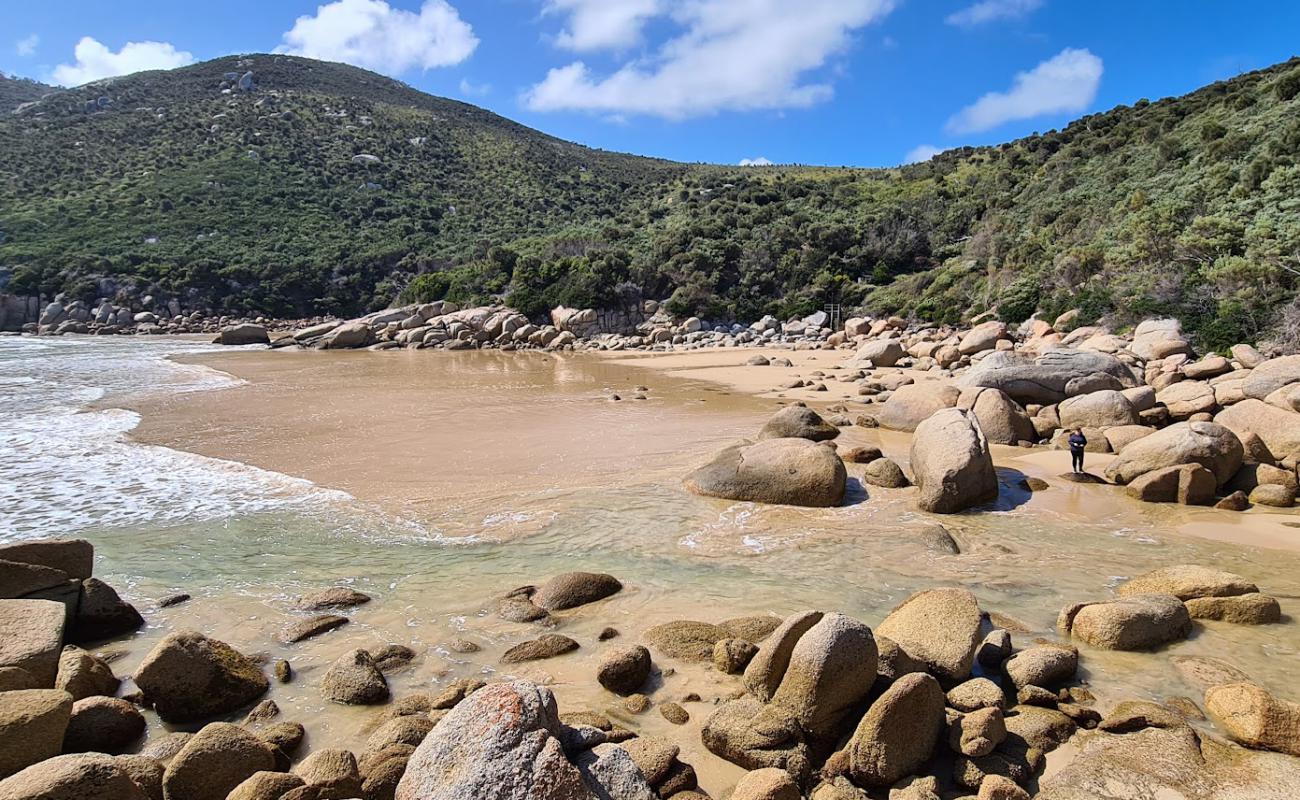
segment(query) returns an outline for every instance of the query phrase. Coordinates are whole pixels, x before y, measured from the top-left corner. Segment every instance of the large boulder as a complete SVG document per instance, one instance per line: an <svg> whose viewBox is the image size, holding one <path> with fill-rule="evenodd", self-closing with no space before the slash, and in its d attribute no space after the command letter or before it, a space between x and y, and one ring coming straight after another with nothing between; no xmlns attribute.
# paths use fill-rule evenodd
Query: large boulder
<svg viewBox="0 0 1300 800"><path fill-rule="evenodd" d="M102 754L88 753L53 757L31 766L12 776L0 781L0 800L158 800L137 783L123 760Z"/></svg>
<svg viewBox="0 0 1300 800"><path fill-rule="evenodd" d="M801 780L811 771L810 750L800 725L783 707L772 704L764 704L754 697L746 696L725 702L708 718L701 732L701 739L706 748L715 755L749 770L768 768L784 769Z"/></svg>
<svg viewBox="0 0 1300 800"><path fill-rule="evenodd" d="M364 322L354 321L339 325L323 336L320 341L322 347L326 349L351 349L365 347L374 343L375 337L370 325Z"/></svg>
<svg viewBox="0 0 1300 800"><path fill-rule="evenodd" d="M47 600L0 600L0 668L20 668L34 676L42 686L52 686L56 678L63 639L67 610L63 603Z"/></svg>
<svg viewBox="0 0 1300 800"><path fill-rule="evenodd" d="M122 635L135 631L144 625L144 619L132 605L122 600L112 587L100 580L92 577L82 581L81 597L70 634L73 639L83 642L97 641Z"/></svg>
<svg viewBox="0 0 1300 800"><path fill-rule="evenodd" d="M919 489L916 505L923 510L938 513L954 513L998 498L998 484L987 442L981 429L969 412L953 408L937 412L918 427L911 446L910 459L915 481Z"/></svg>
<svg viewBox="0 0 1300 800"><path fill-rule="evenodd" d="M214 341L215 344L236 346L240 345L269 344L269 335L263 326L250 323L245 323L228 326L222 329Z"/></svg>
<svg viewBox="0 0 1300 800"><path fill-rule="evenodd" d="M1164 468L1186 464L1199 464L1212 472L1219 486L1226 484L1239 469L1243 461L1244 451L1240 439L1225 426L1210 422L1185 422L1176 424L1130 443L1106 468L1106 477L1118 484L1126 484L1145 473Z"/></svg>
<svg viewBox="0 0 1300 800"><path fill-rule="evenodd" d="M803 796L798 786L788 772L773 767L746 772L737 783L728 800L802 800Z"/></svg>
<svg viewBox="0 0 1300 800"><path fill-rule="evenodd" d="M1225 408L1215 416L1215 422L1227 428L1243 439L1252 434L1260 439L1275 459L1300 459L1300 415L1256 399L1248 399Z"/></svg>
<svg viewBox="0 0 1300 800"><path fill-rule="evenodd" d="M836 506L843 500L847 476L843 462L831 448L800 438L780 438L733 446L719 453L713 461L692 473L685 481L686 488L697 494L739 501L819 507Z"/></svg>
<svg viewBox="0 0 1300 800"><path fill-rule="evenodd" d="M1252 748L1270 750L1300 757L1300 705L1277 698L1261 687L1248 683L1235 683L1211 687L1205 694L1205 708L1209 715L1235 741Z"/></svg>
<svg viewBox="0 0 1300 800"><path fill-rule="evenodd" d="M1173 595L1159 594L1137 594L1103 602L1075 604L1062 610L1057 625L1063 632L1098 648L1114 650L1149 650L1187 637L1192 629L1191 619L1183 602Z"/></svg>
<svg viewBox="0 0 1300 800"><path fill-rule="evenodd" d="M1184 564L1160 568L1143 573L1130 579L1119 586L1117 592L1121 597L1144 594L1163 594L1172 595L1184 601L1195 598L1212 597L1229 597L1259 592L1258 586L1241 576L1233 573L1197 565Z"/></svg>
<svg viewBox="0 0 1300 800"><path fill-rule="evenodd" d="M164 790L168 800L224 800L236 787L256 773L275 770L275 757L272 747L242 727L227 723L213 723L203 727L187 742L169 763L164 774Z"/></svg>
<svg viewBox="0 0 1300 800"><path fill-rule="evenodd" d="M627 695L637 692L649 677L652 665L650 653L644 646L637 645L629 647L615 647L608 650L602 655L597 668L597 680L604 687L615 694Z"/></svg>
<svg viewBox="0 0 1300 800"><path fill-rule="evenodd" d="M1175 383L1158 391L1156 397L1158 402L1166 407L1170 419L1177 421L1186 420L1197 414L1213 412L1218 405L1213 387L1204 382L1188 380Z"/></svg>
<svg viewBox="0 0 1300 800"><path fill-rule="evenodd" d="M941 588L922 591L912 595L890 613L875 630L878 635L896 644L910 659L923 665L925 670L951 686L967 679L970 675L980 637L981 613L976 598L968 590L957 588Z"/></svg>
<svg viewBox="0 0 1300 800"><path fill-rule="evenodd" d="M592 800L579 770L566 757L559 738L561 727L554 697L548 689L522 681L489 685L462 701L437 724L412 755L395 793L396 800L456 800L493 797L514 800Z"/></svg>
<svg viewBox="0 0 1300 800"><path fill-rule="evenodd" d="M1300 795L1300 763L1291 757L1272 753L1258 753L1227 745L1212 737L1199 734L1188 725L1174 728L1148 728L1123 735L1099 732L1080 734L1078 752L1064 767L1041 780L1036 800L1133 800L1139 798L1182 800L1289 800Z"/></svg>
<svg viewBox="0 0 1300 800"><path fill-rule="evenodd" d="M650 628L644 635L645 641L665 655L687 661L704 663L711 661L714 648L718 642L731 636L729 631L721 626L708 623L686 620L681 620L661 624Z"/></svg>
<svg viewBox="0 0 1300 800"><path fill-rule="evenodd" d="M133 675L134 681L161 717L168 722L189 722L227 714L249 705L263 695L269 688L268 680L255 663L226 644L194 632L181 632L168 635L146 656Z"/></svg>
<svg viewBox="0 0 1300 800"><path fill-rule="evenodd" d="M118 689L119 681L112 672L108 664L100 658L76 646L67 645L60 656L57 675L54 686L67 692L76 700L97 695L113 696Z"/></svg>
<svg viewBox="0 0 1300 800"><path fill-rule="evenodd" d="M1060 402L1072 396L1108 389L1122 389L1136 386L1138 382L1127 365L1113 356L1102 353L1066 348L1054 348L1031 360L1008 351L1001 351L990 354L969 370L957 383L963 387L981 386L1000 389L1018 403L1047 405Z"/></svg>
<svg viewBox="0 0 1300 800"><path fill-rule="evenodd" d="M891 367L907 355L905 350L898 339L885 339L865 343L855 354L854 359L859 362L869 362L876 367Z"/></svg>
<svg viewBox="0 0 1300 800"><path fill-rule="evenodd" d="M833 736L845 715L864 700L874 681L876 673L877 647L871 629L859 621L838 613L825 615L801 636L791 651L788 663L771 703L786 710L814 740L827 740Z"/></svg>
<svg viewBox="0 0 1300 800"><path fill-rule="evenodd" d="M1077 674L1079 659L1077 650L1070 646L1051 643L1044 643L1028 647L1014 654L1002 664L1002 669L1017 691L1031 685L1046 688L1050 688L1073 679Z"/></svg>
<svg viewBox="0 0 1300 800"><path fill-rule="evenodd" d="M72 697L62 690L32 689L0 693L0 778L8 777L31 765L59 754L70 717L73 705Z"/></svg>
<svg viewBox="0 0 1300 800"><path fill-rule="evenodd" d="M821 416L811 409L803 406L793 405L785 408L775 414L763 427L758 435L758 439L800 438L816 441L824 441L836 438L840 433L838 428L826 422Z"/></svg>
<svg viewBox="0 0 1300 800"><path fill-rule="evenodd" d="M855 783L868 787L886 787L915 772L930 758L945 724L945 697L940 685L932 676L922 673L912 673L899 678L873 703L853 734L847 746L850 773Z"/></svg>
<svg viewBox="0 0 1300 800"><path fill-rule="evenodd" d="M621 583L611 575L601 573L571 572L556 576L540 586L532 596L532 602L539 607L548 611L566 610L597 601L617 593L623 588Z"/></svg>
<svg viewBox="0 0 1300 800"><path fill-rule="evenodd" d="M1138 413L1125 395L1119 391L1107 389L1069 398L1059 403L1058 410L1061 426L1066 429L1085 428L1105 428L1137 424L1139 420Z"/></svg>
<svg viewBox="0 0 1300 800"><path fill-rule="evenodd" d="M999 339L1007 338L1007 325L1003 322L994 320L982 323L974 327L962 337L957 347L959 352L964 355L972 355L995 348Z"/></svg>
<svg viewBox="0 0 1300 800"><path fill-rule="evenodd" d="M82 580L93 576L94 550L90 542L83 539L45 539L21 542L0 546L0 560L35 565L61 571L70 578Z"/></svg>
<svg viewBox="0 0 1300 800"><path fill-rule="evenodd" d="M369 653L360 648L341 655L326 671L321 682L321 693L329 700L348 705L371 705L384 702L389 696L389 688L386 680Z"/></svg>
<svg viewBox="0 0 1300 800"><path fill-rule="evenodd" d="M1294 383L1300 383L1300 354L1279 357L1265 361L1254 368L1243 382L1242 389L1246 397L1257 400L1263 400L1276 391Z"/></svg>
<svg viewBox="0 0 1300 800"><path fill-rule="evenodd" d="M992 443L1011 445L1024 441L1032 442L1038 438L1033 423L1023 409L1000 390L981 387L972 387L961 391L956 407L970 411L976 419L987 440Z"/></svg>
<svg viewBox="0 0 1300 800"><path fill-rule="evenodd" d="M1184 464L1154 470L1140 475L1127 485L1126 492L1134 498L1147 502L1179 503L1185 505L1211 505L1215 502L1216 478L1212 472L1198 464Z"/></svg>
<svg viewBox="0 0 1300 800"><path fill-rule="evenodd" d="M71 717L64 737L63 752L89 752L120 753L125 751L143 735L146 725L144 717L136 707L127 701L119 698L96 696L79 700L73 705Z"/></svg>
<svg viewBox="0 0 1300 800"><path fill-rule="evenodd" d="M895 390L885 402L876 416L879 426L892 430L909 432L916 430L921 423L941 410L955 407L960 397L960 391L952 386L930 382L903 385Z"/></svg>
<svg viewBox="0 0 1300 800"><path fill-rule="evenodd" d="M790 615L767 638L758 652L748 664L743 675L743 682L750 692L764 702L769 701L778 689L787 669L794 649L801 637L824 618L823 611L806 611Z"/></svg>

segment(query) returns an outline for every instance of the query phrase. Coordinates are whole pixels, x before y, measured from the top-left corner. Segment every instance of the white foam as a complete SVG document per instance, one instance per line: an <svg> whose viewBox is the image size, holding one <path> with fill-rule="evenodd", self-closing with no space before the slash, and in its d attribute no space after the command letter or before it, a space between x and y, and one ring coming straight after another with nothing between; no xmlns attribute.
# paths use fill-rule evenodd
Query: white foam
<svg viewBox="0 0 1300 800"><path fill-rule="evenodd" d="M202 351L207 346L143 340L50 340L34 346L29 339L9 338L0 343L0 407L0 454L0 539L71 533L84 528L213 519L289 507L321 510L351 500L346 493L324 489L311 482L241 464L128 441L125 434L137 425L139 415L119 409L85 410L85 405L111 393L189 392L231 386L236 380L220 371L166 360L170 353Z"/></svg>

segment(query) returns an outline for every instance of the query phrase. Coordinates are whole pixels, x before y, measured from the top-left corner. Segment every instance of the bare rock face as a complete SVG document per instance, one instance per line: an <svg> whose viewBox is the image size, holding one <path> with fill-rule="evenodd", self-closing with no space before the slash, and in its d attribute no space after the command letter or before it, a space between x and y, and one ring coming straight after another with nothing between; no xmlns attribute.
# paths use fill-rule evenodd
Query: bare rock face
<svg viewBox="0 0 1300 800"><path fill-rule="evenodd" d="M706 722L701 732L701 738L706 748L717 756L747 769L776 768L786 770L798 779L806 777L812 770L810 750L798 721L781 707L773 704L766 705L755 698L747 696L723 703Z"/></svg>
<svg viewBox="0 0 1300 800"><path fill-rule="evenodd" d="M1063 610L1058 619L1058 626L1062 631L1096 647L1114 650L1149 650L1187 637L1193 627L1185 604L1172 594L1138 594L1103 602L1075 604Z"/></svg>
<svg viewBox="0 0 1300 800"><path fill-rule="evenodd" d="M913 660L923 665L928 672L952 686L969 678L980 637L980 610L976 599L968 590L956 588L942 588L919 592L911 596L890 613L876 629L878 635L893 642Z"/></svg>
<svg viewBox="0 0 1300 800"><path fill-rule="evenodd" d="M1003 664L1003 670L1017 690L1030 686L1049 688L1073 679L1077 672L1079 660L1077 650L1068 645L1042 644L1029 647L1016 653Z"/></svg>
<svg viewBox="0 0 1300 800"><path fill-rule="evenodd" d="M629 647L617 647L609 649L602 655L597 670L597 679L602 686L617 694L627 695L638 691L648 678L652 667L650 652L643 646L637 645Z"/></svg>
<svg viewBox="0 0 1300 800"><path fill-rule="evenodd" d="M1121 597L1142 594L1169 594L1184 600L1207 597L1229 597L1260 591L1256 585L1239 575L1224 571L1197 565L1186 564L1159 568L1134 577L1119 586L1117 592Z"/></svg>
<svg viewBox="0 0 1300 800"><path fill-rule="evenodd" d="M204 727L189 740L168 765L164 777L164 790L168 798L185 798L189 800L224 800L231 791L257 772L275 770L275 759L271 747L240 726L226 723L212 723Z"/></svg>
<svg viewBox="0 0 1300 800"><path fill-rule="evenodd" d="M573 608L600 600L618 593L624 587L613 575L584 572L572 572L556 576L540 586L530 599L539 607L547 611L555 611Z"/></svg>
<svg viewBox="0 0 1300 800"><path fill-rule="evenodd" d="M322 693L328 700L349 705L369 705L384 702L389 696L389 688L386 680L367 651L358 649L345 654L335 661L323 676L321 684Z"/></svg>
<svg viewBox="0 0 1300 800"><path fill-rule="evenodd" d="M29 673L43 686L53 686L57 673L67 612L63 603L46 600L0 600L0 667L19 668Z"/></svg>
<svg viewBox="0 0 1300 800"><path fill-rule="evenodd" d="M1272 753L1255 753L1222 743L1209 736L1200 736L1188 726L1170 729L1150 728L1127 734L1093 733L1079 735L1080 751L1064 768L1042 781L1037 800L1131 800L1135 798L1178 798L1182 800L1286 800L1300 795L1300 766L1293 757Z"/></svg>
<svg viewBox="0 0 1300 800"><path fill-rule="evenodd" d="M775 414L763 427L758 435L758 439L791 438L801 438L813 441L826 441L838 437L840 433L838 428L828 423L818 414L810 408L792 405L785 408Z"/></svg>
<svg viewBox="0 0 1300 800"><path fill-rule="evenodd" d="M1184 464L1154 470L1145 473L1132 480L1125 488L1126 493L1133 498L1146 502L1209 506L1215 502L1216 478L1212 472L1198 464Z"/></svg>
<svg viewBox="0 0 1300 800"><path fill-rule="evenodd" d="M1267 449L1269 455L1277 459L1300 458L1300 414L1264 402L1260 399L1251 398L1229 406L1215 416L1214 421L1230 429L1244 440L1251 436L1257 437Z"/></svg>
<svg viewBox="0 0 1300 800"><path fill-rule="evenodd" d="M89 753L53 757L31 766L12 776L0 781L0 800L106 800L155 800L132 777L123 762L108 755Z"/></svg>
<svg viewBox="0 0 1300 800"><path fill-rule="evenodd" d="M954 408L937 412L918 427L911 446L911 464L915 481L919 489L917 503L921 510L936 513L953 513L998 499L998 483L987 441L973 417L967 412Z"/></svg>
<svg viewBox="0 0 1300 800"><path fill-rule="evenodd" d="M801 637L791 650L788 664L770 703L784 709L799 722L805 732L815 739L823 740L833 737L846 714L865 699L875 679L877 648L871 629L859 621L838 613L831 613L824 616Z"/></svg>
<svg viewBox="0 0 1300 800"><path fill-rule="evenodd" d="M1106 477L1116 483L1127 484L1143 474L1167 467L1189 464L1199 464L1214 473L1218 487L1226 484L1242 465L1244 452L1240 439L1228 428L1212 422L1186 422L1173 425L1129 444L1106 469Z"/></svg>
<svg viewBox="0 0 1300 800"><path fill-rule="evenodd" d="M1211 687L1205 694L1205 707L1210 717L1236 741L1252 748L1270 750L1300 757L1300 705L1277 698L1261 687L1248 683L1235 683Z"/></svg>
<svg viewBox="0 0 1300 800"><path fill-rule="evenodd" d="M1048 405L1061 402L1066 398L1107 389L1120 390L1137 386L1138 382L1129 367L1113 356L1103 353L1062 347L1049 350L1033 360L1008 352L993 353L983 359L957 382L962 387L980 386L999 389L1019 403Z"/></svg>
<svg viewBox="0 0 1300 800"><path fill-rule="evenodd" d="M99 658L76 646L68 645L60 655L55 687L66 691L76 700L98 695L114 696L117 690L120 682L113 674L109 665Z"/></svg>
<svg viewBox="0 0 1300 800"><path fill-rule="evenodd" d="M915 431L921 423L942 410L955 407L960 397L960 391L954 387L933 382L904 385L895 390L884 404L877 416L880 426L891 430L904 431Z"/></svg>
<svg viewBox="0 0 1300 800"><path fill-rule="evenodd" d="M0 778L7 777L34 764L59 754L70 717L73 704L71 696L60 690L34 689L0 693Z"/></svg>
<svg viewBox="0 0 1300 800"><path fill-rule="evenodd" d="M1062 427L1067 429L1082 428L1106 428L1120 426L1134 425L1138 423L1138 413L1126 395L1116 390L1102 390L1066 399L1059 404L1058 411Z"/></svg>
<svg viewBox="0 0 1300 800"><path fill-rule="evenodd" d="M823 611L806 611L791 615L764 641L763 645L749 663L744 672L743 681L747 689L763 702L769 701L778 689L788 667L792 653L800 638L823 618Z"/></svg>
<svg viewBox="0 0 1300 800"><path fill-rule="evenodd" d="M269 682L255 663L224 643L193 632L182 632L166 636L144 659L133 676L136 683L164 720L171 722L194 721L230 713L251 704L268 690Z"/></svg>
<svg viewBox="0 0 1300 800"><path fill-rule="evenodd" d="M237 346L241 345L270 344L269 335L263 326L250 323L245 323L224 327L213 343L223 345Z"/></svg>
<svg viewBox="0 0 1300 800"><path fill-rule="evenodd" d="M789 774L783 770L772 768L749 771L741 778L730 796L731 800L801 800L802 796L798 786Z"/></svg>
<svg viewBox="0 0 1300 800"><path fill-rule="evenodd" d="M396 800L460 800L472 797L508 798L512 800L593 800L579 770L566 757L559 739L560 725L554 697L548 689L525 682L493 684L471 695L450 712L423 741L412 756L396 791Z"/></svg>
<svg viewBox="0 0 1300 800"><path fill-rule="evenodd" d="M754 444L732 446L721 452L713 461L691 474L685 481L686 488L697 494L739 501L817 507L836 506L843 500L847 476L843 462L831 448L800 438L765 439Z"/></svg>
<svg viewBox="0 0 1300 800"><path fill-rule="evenodd" d="M912 673L899 679L874 702L860 723L847 746L851 775L856 784L871 787L889 786L918 769L932 754L945 725L944 694L937 681L926 673Z"/></svg>
<svg viewBox="0 0 1300 800"><path fill-rule="evenodd" d="M999 444L1014 445L1023 441L1034 441L1038 438L1033 423L1024 410L1000 390L982 387L971 387L962 391L956 407L972 412L988 441Z"/></svg>

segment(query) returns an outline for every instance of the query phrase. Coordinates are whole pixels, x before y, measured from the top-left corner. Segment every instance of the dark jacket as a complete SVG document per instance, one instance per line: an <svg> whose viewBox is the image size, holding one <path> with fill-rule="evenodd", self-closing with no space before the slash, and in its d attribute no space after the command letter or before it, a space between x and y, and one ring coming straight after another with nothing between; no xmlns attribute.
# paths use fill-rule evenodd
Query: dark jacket
<svg viewBox="0 0 1300 800"><path fill-rule="evenodd" d="M1075 432L1069 436L1068 441L1071 451L1076 453L1083 452L1087 444L1087 439L1080 433Z"/></svg>

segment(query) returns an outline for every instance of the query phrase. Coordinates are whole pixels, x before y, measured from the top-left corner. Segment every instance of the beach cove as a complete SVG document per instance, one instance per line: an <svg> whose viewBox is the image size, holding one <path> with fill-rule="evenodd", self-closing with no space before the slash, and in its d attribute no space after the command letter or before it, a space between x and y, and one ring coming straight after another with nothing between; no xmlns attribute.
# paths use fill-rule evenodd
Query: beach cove
<svg viewBox="0 0 1300 800"><path fill-rule="evenodd" d="M744 772L701 746L700 728L737 682L706 665L656 655L652 703L678 702L690 720L675 726L654 708L636 714L594 681L604 628L619 630L614 644L638 642L655 625L684 619L714 622L750 615L788 615L808 608L843 612L874 626L913 592L944 586L967 587L984 608L1024 622L1016 640L1053 635L1057 614L1067 603L1101 598L1127 577L1170 564L1201 563L1247 576L1281 601L1284 623L1270 627L1201 623L1192 638L1154 654L1085 650L1082 675L1103 709L1119 700L1193 694L1171 663L1172 656L1221 655L1285 698L1300 636L1292 635L1300 562L1284 535L1292 515L1224 512L1138 503L1109 488L1055 481L1069 460L1061 451L995 448L1002 494L994 506L943 518L914 511L907 489L881 489L852 482L846 503L830 510L764 506L696 497L682 489L681 478L723 446L754 434L783 401L813 398L778 389L784 368L746 367L750 350L643 356L484 352L450 353L208 352L196 343L114 342L111 348L61 339L70 359L94 360L75 369L51 357L47 381L113 379L100 398L92 390L69 416L119 420L105 435L123 449L118 469L135 472L135 484L116 490L143 509L122 519L96 520L92 506L63 517L58 534L92 539L102 563L96 569L144 613L149 627L112 646L124 675L167 633L189 628L293 667L296 679L269 692L285 718L304 723L309 745L361 750L379 712L330 702L318 692L320 676L338 656L356 648L410 647L416 658L387 677L394 697L463 680L522 678L552 687L562 711L593 710L638 733L671 738L714 797L726 791ZM610 573L625 587L610 599L555 615L555 630L581 645L566 656L521 664L501 664L503 652L552 629L500 619L496 606L510 590L574 570ZM346 613L348 624L305 642L282 644L280 631L309 616L294 606L301 595L332 586L350 586L374 599ZM249 486L246 494L204 498L158 485L180 468L221 475L220 486ZM842 447L873 443L906 466L909 435L849 427L838 441ZM842 353L788 351L794 374L835 367ZM47 526L23 525L15 514L6 539L54 534ZM948 529L959 553L936 547L929 532L936 523ZM1047 479L1050 489L1032 494L1017 485L1025 475ZM156 601L179 591L193 595L189 602L161 610ZM21 496L29 478L16 471L5 478ZM477 652L455 652L457 640L473 641ZM61 469L75 472L75 452Z"/></svg>

